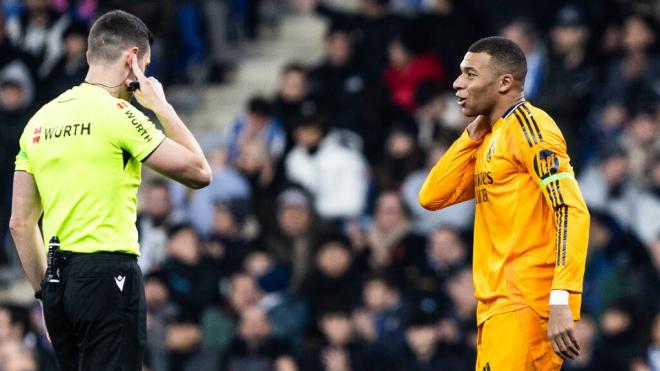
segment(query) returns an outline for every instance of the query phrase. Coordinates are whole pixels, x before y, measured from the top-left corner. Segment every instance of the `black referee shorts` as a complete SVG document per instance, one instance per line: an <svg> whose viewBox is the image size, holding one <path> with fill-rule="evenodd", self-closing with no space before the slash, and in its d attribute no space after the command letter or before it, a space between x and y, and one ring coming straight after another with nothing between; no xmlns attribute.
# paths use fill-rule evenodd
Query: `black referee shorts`
<svg viewBox="0 0 660 371"><path fill-rule="evenodd" d="M142 275L135 256L110 253L97 253L93 254L70 254L61 268L61 283L43 283L42 296L46 326L56 354L61 371L141 371L146 338L146 310Z"/></svg>

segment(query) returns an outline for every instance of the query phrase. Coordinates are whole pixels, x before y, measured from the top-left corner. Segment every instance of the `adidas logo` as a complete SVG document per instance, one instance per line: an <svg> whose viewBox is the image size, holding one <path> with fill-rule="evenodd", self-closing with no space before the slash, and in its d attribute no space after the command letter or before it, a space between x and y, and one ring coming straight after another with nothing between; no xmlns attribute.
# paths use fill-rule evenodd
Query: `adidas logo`
<svg viewBox="0 0 660 371"><path fill-rule="evenodd" d="M123 276L119 275L119 276L114 277L114 279L117 285L121 292L123 292L123 289L125 281L125 276Z"/></svg>

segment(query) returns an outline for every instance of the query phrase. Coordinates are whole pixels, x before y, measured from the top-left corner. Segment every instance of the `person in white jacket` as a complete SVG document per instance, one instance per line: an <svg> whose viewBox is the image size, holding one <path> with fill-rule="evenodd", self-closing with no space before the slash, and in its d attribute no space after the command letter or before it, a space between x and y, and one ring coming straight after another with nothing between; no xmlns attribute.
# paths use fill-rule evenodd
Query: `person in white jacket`
<svg viewBox="0 0 660 371"><path fill-rule="evenodd" d="M366 161L351 136L339 131L328 131L324 118L320 116L310 116L301 119L296 126L294 133L295 146L285 159L285 169L288 180L299 184L314 196L316 210L323 218L332 219L342 219L355 217L360 215L365 207L368 182L368 173Z"/></svg>

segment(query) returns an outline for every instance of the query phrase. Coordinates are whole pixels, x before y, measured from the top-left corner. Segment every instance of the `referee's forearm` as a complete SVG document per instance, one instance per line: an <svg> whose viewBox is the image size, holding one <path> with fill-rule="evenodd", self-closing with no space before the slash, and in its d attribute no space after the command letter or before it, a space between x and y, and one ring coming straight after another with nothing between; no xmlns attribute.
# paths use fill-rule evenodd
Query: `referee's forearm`
<svg viewBox="0 0 660 371"><path fill-rule="evenodd" d="M203 151L196 140L193 135L180 118L174 109L169 103L166 103L154 111L160 122L167 137L188 149L195 155L198 165L206 170L210 173L210 167L205 158Z"/></svg>
<svg viewBox="0 0 660 371"><path fill-rule="evenodd" d="M10 225L11 231L23 268L30 283L35 291L40 290L40 284L46 270L46 256L40 231L36 224L28 225L30 224L12 221Z"/></svg>

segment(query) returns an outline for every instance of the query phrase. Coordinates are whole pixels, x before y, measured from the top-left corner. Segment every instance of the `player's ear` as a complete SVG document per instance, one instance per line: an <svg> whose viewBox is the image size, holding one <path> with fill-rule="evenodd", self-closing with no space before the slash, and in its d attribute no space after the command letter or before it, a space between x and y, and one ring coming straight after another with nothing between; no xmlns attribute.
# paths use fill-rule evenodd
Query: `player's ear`
<svg viewBox="0 0 660 371"><path fill-rule="evenodd" d="M513 74L505 74L500 76L499 87L498 89L500 93L505 93L509 91L512 87L514 83L514 79L512 75Z"/></svg>

